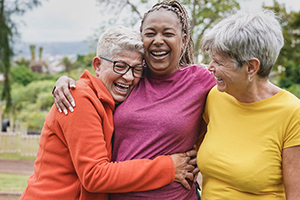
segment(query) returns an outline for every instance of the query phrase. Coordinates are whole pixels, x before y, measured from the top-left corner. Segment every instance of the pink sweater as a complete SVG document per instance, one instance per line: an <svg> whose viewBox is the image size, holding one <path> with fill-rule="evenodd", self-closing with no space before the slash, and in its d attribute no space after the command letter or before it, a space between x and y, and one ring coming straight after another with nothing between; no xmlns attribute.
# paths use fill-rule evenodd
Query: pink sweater
<svg viewBox="0 0 300 200"><path fill-rule="evenodd" d="M115 127L113 153L113 161L120 161L144 158L153 159L160 155L173 154L173 153L184 152L191 149L195 143L198 136L204 106L207 94L211 88L215 85L215 78L205 68L197 66L192 66L175 72L166 76L149 76L142 79L129 96L116 110L114 117ZM154 199L187 199L191 200L196 199L195 187L191 182L192 190L187 190L180 184L175 182L158 189L146 192L139 192L120 194L112 194L110 199L115 200Z"/></svg>

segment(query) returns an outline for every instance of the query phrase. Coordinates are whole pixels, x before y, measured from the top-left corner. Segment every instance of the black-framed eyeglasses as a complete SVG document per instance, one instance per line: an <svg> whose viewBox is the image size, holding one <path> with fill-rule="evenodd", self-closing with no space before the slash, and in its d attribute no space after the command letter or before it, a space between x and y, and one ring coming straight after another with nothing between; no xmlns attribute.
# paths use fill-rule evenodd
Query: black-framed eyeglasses
<svg viewBox="0 0 300 200"><path fill-rule="evenodd" d="M126 63L121 61L114 61L110 59L103 57L98 57L100 58L113 63L113 71L118 74L122 74L122 75L127 73L130 69L132 69L132 73L134 77L139 78L140 78L144 77L146 72L146 68L143 66L137 66L133 67Z"/></svg>

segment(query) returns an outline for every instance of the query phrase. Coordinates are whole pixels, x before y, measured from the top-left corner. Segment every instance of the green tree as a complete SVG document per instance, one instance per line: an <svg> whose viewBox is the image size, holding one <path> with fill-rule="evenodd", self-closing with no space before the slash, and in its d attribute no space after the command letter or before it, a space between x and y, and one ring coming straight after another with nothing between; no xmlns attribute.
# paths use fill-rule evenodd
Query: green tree
<svg viewBox="0 0 300 200"><path fill-rule="evenodd" d="M22 0L24 1L18 0L12 1L4 0L0 0L0 70L4 75L4 85L2 93L2 100L6 100L6 107L8 110L11 106L11 96L10 91L11 93L10 80L10 66L11 68L10 61L12 54L13 56L13 51L11 46L14 40L14 36L18 35L15 22L11 19L13 15L22 15L29 9L31 9L36 6L40 5L40 0Z"/></svg>
<svg viewBox="0 0 300 200"><path fill-rule="evenodd" d="M4 73L4 87L2 93L2 100L5 99L7 104L5 107L10 108L11 104L10 85L9 75L10 67L10 57L11 57L13 53L10 44L11 39L13 35L12 30L13 27L10 26L9 21L9 15L11 14L4 9L5 3L4 5L4 0L0 0L0 71Z"/></svg>
<svg viewBox="0 0 300 200"><path fill-rule="evenodd" d="M203 0L183 0L179 2L181 2L185 5L190 14L191 28L195 45L195 62L199 61L198 57L200 54L200 50L201 40L203 36L214 24L218 20L225 17L231 13L232 13L232 10L241 8L238 2L234 0L209 0L211 1ZM204 63L208 63L207 57L204 57Z"/></svg>
<svg viewBox="0 0 300 200"><path fill-rule="evenodd" d="M233 9L240 9L239 3L235 0L209 0L211 1L203 0L179 0L186 8L189 13L191 24L191 30L192 34L195 44L195 62L198 62L198 57L200 54L200 45L201 39L204 33L211 28L211 27L218 19L226 16L231 13ZM107 24L121 24L132 27L139 26L144 12L151 8L154 4L158 2L157 0L141 0L136 4L129 0L112 1L110 0L97 0L103 8L102 12L109 12L112 17L107 19ZM125 13L126 17L122 17ZM103 30L104 26L100 29Z"/></svg>
<svg viewBox="0 0 300 200"><path fill-rule="evenodd" d="M293 11L287 12L284 4L280 4L275 0L273 0L273 6L262 6L266 9L272 10L280 17L280 21L282 26L284 39L285 39L285 43L281 51L274 70L278 70L279 84L280 87L287 88L291 87L294 84L300 84L300 65L299 67L300 59L300 50L299 52L300 46L300 11L297 12Z"/></svg>
<svg viewBox="0 0 300 200"><path fill-rule="evenodd" d="M16 121L21 121L27 125L28 129L33 129L40 130L44 122L45 116L49 111L51 106L54 102L53 96L52 96L51 92L56 81L54 80L45 80L41 81L34 81L24 86L18 83L14 83L12 89L12 101L14 110L13 110Z"/></svg>
<svg viewBox="0 0 300 200"><path fill-rule="evenodd" d="M65 72L68 73L69 73L74 64L67 56L64 56L60 63L60 64L64 65L65 69Z"/></svg>
<svg viewBox="0 0 300 200"><path fill-rule="evenodd" d="M39 78L39 74L37 73L32 72L28 67L22 65L20 66L16 66L11 69L11 73L12 81L15 83L19 83L25 86L33 81L38 80Z"/></svg>
<svg viewBox="0 0 300 200"><path fill-rule="evenodd" d="M77 55L77 59L75 63L74 64L74 68L78 68L83 67L83 68L92 66L92 64L93 58L97 55L94 53L89 53L91 54L83 55Z"/></svg>
<svg viewBox="0 0 300 200"><path fill-rule="evenodd" d="M19 66L24 66L29 68L29 66L31 61L29 60L27 60L23 57L22 56L19 60L15 61L15 65L16 64Z"/></svg>

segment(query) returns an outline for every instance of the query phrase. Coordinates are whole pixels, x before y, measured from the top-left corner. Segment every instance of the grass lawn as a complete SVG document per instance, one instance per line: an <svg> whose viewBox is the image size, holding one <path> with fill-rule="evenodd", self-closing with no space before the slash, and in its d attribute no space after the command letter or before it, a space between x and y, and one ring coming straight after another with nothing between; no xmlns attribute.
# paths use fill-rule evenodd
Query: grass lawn
<svg viewBox="0 0 300 200"><path fill-rule="evenodd" d="M17 160L28 160L33 161L37 158L35 157L22 157L20 153L0 153L0 159L4 159Z"/></svg>
<svg viewBox="0 0 300 200"><path fill-rule="evenodd" d="M0 191L11 192L22 192L25 188L27 185L27 179L28 179L30 175L25 175L7 174L1 174L0 172Z"/></svg>
<svg viewBox="0 0 300 200"><path fill-rule="evenodd" d="M27 185L27 179L28 179L30 175L14 174L6 174L0 173L0 191L3 192L23 192L23 191ZM20 160L29 160L33 161L37 158L35 157L22 157L20 153L0 153L0 159Z"/></svg>

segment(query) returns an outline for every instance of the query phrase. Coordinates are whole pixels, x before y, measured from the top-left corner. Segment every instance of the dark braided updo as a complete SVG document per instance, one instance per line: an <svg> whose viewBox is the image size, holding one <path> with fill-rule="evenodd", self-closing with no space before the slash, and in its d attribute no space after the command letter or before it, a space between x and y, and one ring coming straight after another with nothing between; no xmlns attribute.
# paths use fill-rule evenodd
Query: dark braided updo
<svg viewBox="0 0 300 200"><path fill-rule="evenodd" d="M154 11L157 11L161 9L166 9L166 10L174 12L176 14L182 25L182 30L186 35L186 41L184 45L184 49L181 55L181 57L179 63L180 66L185 66L190 65L194 63L193 59L194 51L194 44L191 35L190 24L188 14L186 10L183 5L179 2L175 0L171 1L165 1L155 4L149 11L145 13L141 22L140 31L141 33L142 31L142 27L146 18L148 14Z"/></svg>

